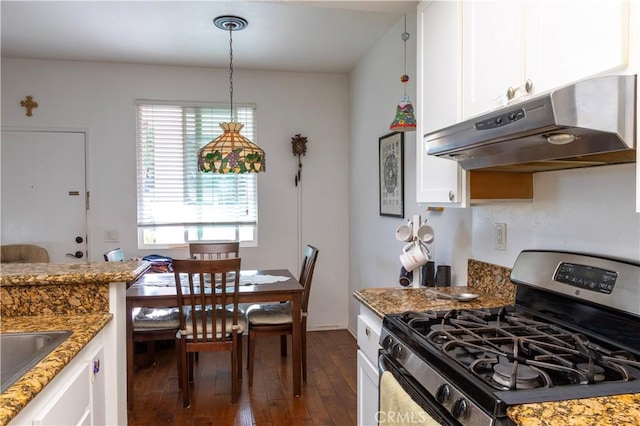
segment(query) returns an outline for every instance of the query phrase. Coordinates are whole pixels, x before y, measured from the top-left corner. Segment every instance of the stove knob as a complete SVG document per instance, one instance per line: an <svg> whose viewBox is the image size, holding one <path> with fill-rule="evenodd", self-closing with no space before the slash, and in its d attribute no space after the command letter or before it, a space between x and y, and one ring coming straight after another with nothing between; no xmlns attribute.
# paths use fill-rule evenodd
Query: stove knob
<svg viewBox="0 0 640 426"><path fill-rule="evenodd" d="M400 359L404 354L402 347L400 344L396 344L392 346L391 352L392 356L397 359Z"/></svg>
<svg viewBox="0 0 640 426"><path fill-rule="evenodd" d="M389 350L391 347L393 343L393 339L390 335L386 335L388 336L385 336L382 342L382 347L387 350Z"/></svg>
<svg viewBox="0 0 640 426"><path fill-rule="evenodd" d="M457 419L461 419L467 416L468 405L465 399L463 398L458 398L453 404L452 409L451 411L453 416Z"/></svg>
<svg viewBox="0 0 640 426"><path fill-rule="evenodd" d="M444 403L448 401L450 399L451 395L450 389L448 385L447 384L443 384L437 388L435 398L436 396L436 400L440 403Z"/></svg>

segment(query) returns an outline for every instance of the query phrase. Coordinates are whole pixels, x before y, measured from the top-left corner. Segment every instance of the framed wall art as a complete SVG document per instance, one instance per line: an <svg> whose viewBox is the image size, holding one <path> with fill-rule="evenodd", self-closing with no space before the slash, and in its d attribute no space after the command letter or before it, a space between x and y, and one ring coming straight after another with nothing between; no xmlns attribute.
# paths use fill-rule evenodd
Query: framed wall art
<svg viewBox="0 0 640 426"><path fill-rule="evenodd" d="M379 185L380 215L403 218L404 216L404 133L400 132L393 132L379 138Z"/></svg>

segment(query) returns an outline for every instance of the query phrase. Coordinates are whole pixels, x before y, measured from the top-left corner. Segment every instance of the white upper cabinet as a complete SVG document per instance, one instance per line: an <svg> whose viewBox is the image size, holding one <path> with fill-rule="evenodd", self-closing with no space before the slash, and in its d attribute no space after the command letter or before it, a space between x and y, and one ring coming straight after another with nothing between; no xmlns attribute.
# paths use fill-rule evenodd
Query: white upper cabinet
<svg viewBox="0 0 640 426"><path fill-rule="evenodd" d="M462 22L463 60L463 118L469 118L504 105L509 101L513 102L524 96L538 94L575 81L600 74L622 72L628 64L629 18L629 3L624 0L589 0L585 1L565 0L554 1L538 0L522 1L486 1L462 2L463 14Z"/></svg>
<svg viewBox="0 0 640 426"><path fill-rule="evenodd" d="M544 91L597 74L614 72L624 69L628 63L628 38L629 22L628 3L620 0L594 0L581 2L569 1L543 1L532 3L527 10L527 44L526 49L527 77Z"/></svg>
<svg viewBox="0 0 640 426"><path fill-rule="evenodd" d="M479 1L422 1L417 8L417 46L418 50L416 115L417 119L417 202L465 206L476 200L532 199L532 174L508 175L486 172L466 172L453 161L428 156L423 138L424 134L449 126L463 120L582 79L605 74L635 74L640 67L640 1L618 0L485 0ZM640 212L640 170L638 176L638 208Z"/></svg>
<svg viewBox="0 0 640 426"><path fill-rule="evenodd" d="M417 202L450 203L460 203L464 200L463 193L463 172L456 162L427 155L423 135L427 133L456 123L460 118L460 63L461 59L460 20L460 3L456 2L423 2L419 4L417 12L417 48L418 52L417 93L417 150Z"/></svg>
<svg viewBox="0 0 640 426"><path fill-rule="evenodd" d="M462 117L467 118L504 105L504 99L509 86L516 86L525 79L523 52L524 39L523 22L523 4L519 1L470 1L462 3L462 29L463 59L462 69L463 89L462 96L463 100Z"/></svg>

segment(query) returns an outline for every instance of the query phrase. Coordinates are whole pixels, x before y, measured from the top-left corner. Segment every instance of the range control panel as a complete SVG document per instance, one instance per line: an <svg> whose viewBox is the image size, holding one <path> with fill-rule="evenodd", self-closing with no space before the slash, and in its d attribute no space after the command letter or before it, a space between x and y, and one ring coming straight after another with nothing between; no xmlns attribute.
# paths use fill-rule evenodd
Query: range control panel
<svg viewBox="0 0 640 426"><path fill-rule="evenodd" d="M573 286L588 290L595 291L601 293L610 294L613 289L619 273L613 271L577 264L562 262L558 267L554 275L554 280Z"/></svg>
<svg viewBox="0 0 640 426"><path fill-rule="evenodd" d="M513 123L525 117L525 112L522 108L518 108L493 117L475 123L476 130L487 130L496 128Z"/></svg>

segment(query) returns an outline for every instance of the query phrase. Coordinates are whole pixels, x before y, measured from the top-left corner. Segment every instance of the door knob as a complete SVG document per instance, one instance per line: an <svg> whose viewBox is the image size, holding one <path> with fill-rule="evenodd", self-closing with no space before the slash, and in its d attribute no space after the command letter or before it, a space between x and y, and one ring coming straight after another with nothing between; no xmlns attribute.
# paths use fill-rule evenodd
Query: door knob
<svg viewBox="0 0 640 426"><path fill-rule="evenodd" d="M79 244L83 243L84 241L84 240L81 236L77 236L75 239L75 242Z"/></svg>
<svg viewBox="0 0 640 426"><path fill-rule="evenodd" d="M76 251L76 252L72 254L73 253L66 253L66 256L69 257L77 258L79 259L83 257L84 255L82 251Z"/></svg>

